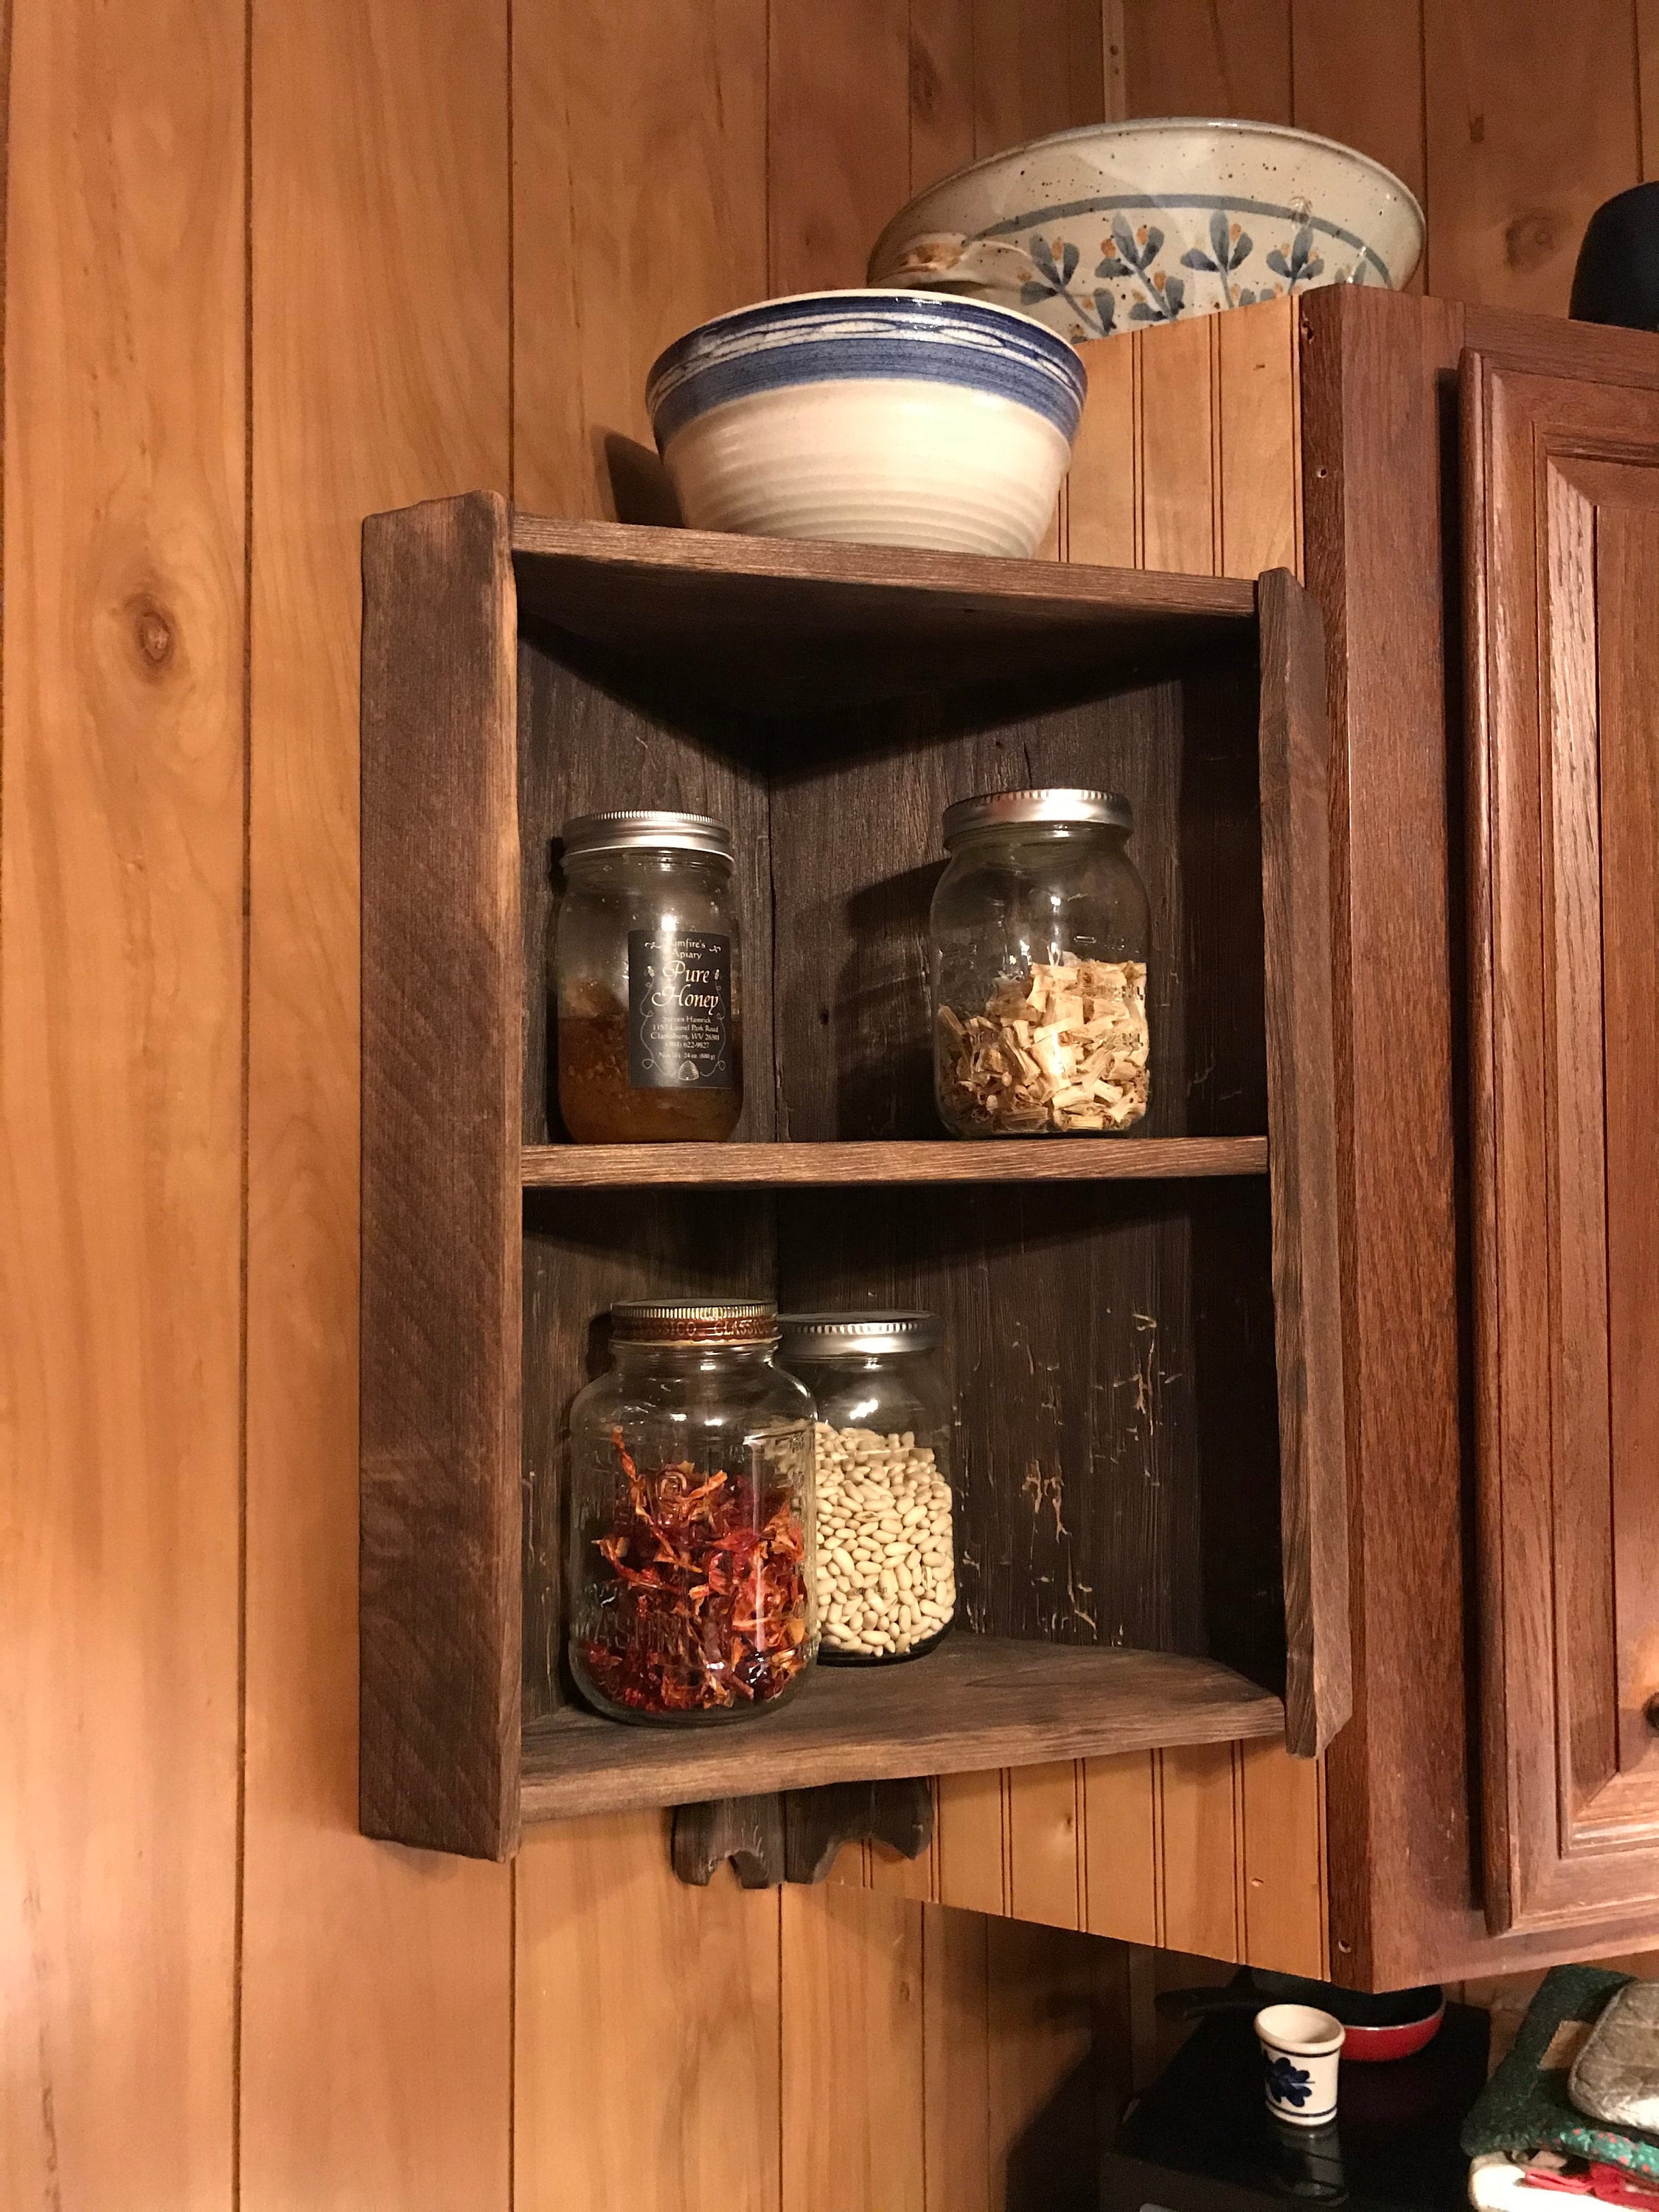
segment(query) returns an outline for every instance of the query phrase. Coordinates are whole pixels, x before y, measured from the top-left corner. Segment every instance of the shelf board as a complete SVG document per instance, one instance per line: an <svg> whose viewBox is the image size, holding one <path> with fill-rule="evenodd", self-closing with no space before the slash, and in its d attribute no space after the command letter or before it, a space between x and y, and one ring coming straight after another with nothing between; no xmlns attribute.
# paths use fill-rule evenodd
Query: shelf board
<svg viewBox="0 0 1659 2212"><path fill-rule="evenodd" d="M1084 1138L799 1143L552 1145L524 1148L521 1180L526 1188L609 1188L631 1187L816 1186L1116 1180L1139 1181L1264 1175L1268 1168L1265 1136L1150 1139Z"/></svg>
<svg viewBox="0 0 1659 2212"><path fill-rule="evenodd" d="M1099 679L1150 658L1255 649L1255 586L1238 580L869 546L549 519L514 512L511 540L520 613L610 654L653 665L678 688L744 711L799 711L1006 677L1087 669Z"/></svg>
<svg viewBox="0 0 1659 2212"><path fill-rule="evenodd" d="M1165 1654L984 1638L958 1632L923 1660L869 1669L818 1666L785 1707L725 1728L630 1728L571 1706L525 1729L520 1807L525 1822L808 1787L840 1781L886 1779L1056 1761L1170 1746L1283 1736L1282 1700L1218 1662Z"/></svg>

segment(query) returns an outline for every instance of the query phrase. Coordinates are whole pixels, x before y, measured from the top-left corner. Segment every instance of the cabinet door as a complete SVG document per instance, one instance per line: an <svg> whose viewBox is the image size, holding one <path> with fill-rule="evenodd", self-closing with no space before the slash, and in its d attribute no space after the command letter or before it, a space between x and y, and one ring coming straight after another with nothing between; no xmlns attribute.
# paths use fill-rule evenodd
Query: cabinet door
<svg viewBox="0 0 1659 2212"><path fill-rule="evenodd" d="M1474 1257L1486 1902L1492 1928L1543 1929L1659 1910L1659 392L1548 374L1472 351L1462 362L1468 661Z"/></svg>

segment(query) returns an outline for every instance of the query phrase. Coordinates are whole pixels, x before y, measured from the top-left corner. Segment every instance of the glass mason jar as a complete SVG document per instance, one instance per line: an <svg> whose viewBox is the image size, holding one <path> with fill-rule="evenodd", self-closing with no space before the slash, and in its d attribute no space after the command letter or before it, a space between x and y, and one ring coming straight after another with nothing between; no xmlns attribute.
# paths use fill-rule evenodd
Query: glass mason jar
<svg viewBox="0 0 1659 2212"><path fill-rule="evenodd" d="M779 1324L772 1302L624 1303L612 1306L612 1367L580 1393L571 1407L568 1652L577 1688L599 1712L623 1721L691 1724L731 1721L777 1704L793 1691L814 1657L817 1643L813 1561L812 1401L802 1384L775 1363Z"/></svg>
<svg viewBox="0 0 1659 2212"><path fill-rule="evenodd" d="M576 1142L716 1140L730 1137L741 1113L739 934L732 883L733 846L729 831L708 817L665 811L635 811L578 817L562 829L565 891L558 913L552 948L559 1110L567 1134Z"/></svg>
<svg viewBox="0 0 1659 2212"><path fill-rule="evenodd" d="M1125 847L1133 825L1129 802L1115 793L1056 788L988 794L953 804L942 817L949 861L933 895L930 921L936 1098L940 1115L951 1133L966 1137L1125 1133L1146 1115L1148 1102L1147 976L1149 915L1146 891Z"/></svg>
<svg viewBox="0 0 1659 2212"><path fill-rule="evenodd" d="M957 1603L950 1460L952 1408L939 1355L939 1328L933 1316L919 1312L786 1315L780 1359L810 1389L817 1405L815 1462L817 1587L822 1660L866 1663L916 1657L933 1648L951 1625Z"/></svg>

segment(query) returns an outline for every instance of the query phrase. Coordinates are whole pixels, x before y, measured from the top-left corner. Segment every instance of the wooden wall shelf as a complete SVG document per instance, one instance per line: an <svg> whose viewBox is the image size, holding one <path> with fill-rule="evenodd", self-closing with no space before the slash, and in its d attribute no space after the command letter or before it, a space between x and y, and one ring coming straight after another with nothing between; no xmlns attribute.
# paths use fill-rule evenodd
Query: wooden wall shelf
<svg viewBox="0 0 1659 2212"><path fill-rule="evenodd" d="M1346 1537L1329 981L1328 785L1318 612L1287 574L1236 581L540 520L483 493L369 520L364 539L362 872L363 1024L360 1821L368 1833L489 1857L512 1851L525 1819L1285 1732L1293 1750L1316 1752L1348 1712ZM562 1443L568 1401L592 1370L613 1298L769 1293L797 1308L925 1304L940 1314L956 1364L959 1630L933 1655L890 1670L821 1670L785 1710L731 1728L672 1732L618 1726L573 1705L562 1666ZM1032 782L1104 785L1129 793L1152 913L1151 1109L1141 1136L1121 1139L943 1143L933 1105L921 954L943 805L971 791ZM551 1141L545 1004L555 841L575 812L650 804L714 813L734 831L744 921L745 1109L729 1146L581 1147Z"/></svg>
<svg viewBox="0 0 1659 2212"><path fill-rule="evenodd" d="M1048 678L1085 669L1092 679L1161 659L1255 652L1255 586L1236 580L977 558L908 550L741 538L689 531L559 521L514 513L509 525L520 622L638 662L646 656L665 691L746 714L811 713L904 696L1039 670Z"/></svg>
<svg viewBox="0 0 1659 2212"><path fill-rule="evenodd" d="M1265 1175L1268 1167L1266 1137L1149 1139L1038 1139L981 1143L955 1141L752 1143L583 1146L567 1144L526 1146L522 1153L522 1181L526 1190L652 1187L744 1187L1155 1180Z"/></svg>
<svg viewBox="0 0 1659 2212"><path fill-rule="evenodd" d="M1169 1746L1280 1735L1285 1720L1283 1700L1218 1663L1180 1656L956 1635L925 1661L873 1669L819 1666L781 1711L717 1729L632 1729L626 1759L617 1759L617 1726L572 1705L525 1731L521 1804L526 1820L647 1807L698 1798L1038 1763Z"/></svg>

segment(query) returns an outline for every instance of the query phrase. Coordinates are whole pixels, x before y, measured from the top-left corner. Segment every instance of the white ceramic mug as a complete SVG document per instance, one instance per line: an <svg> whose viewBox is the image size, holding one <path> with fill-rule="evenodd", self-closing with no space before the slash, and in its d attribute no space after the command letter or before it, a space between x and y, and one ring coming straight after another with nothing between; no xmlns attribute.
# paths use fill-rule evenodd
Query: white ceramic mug
<svg viewBox="0 0 1659 2212"><path fill-rule="evenodd" d="M1346 2031L1333 2014L1309 2006L1283 2003L1267 2007L1255 2015L1255 2026L1263 2054L1265 2093L1268 2109L1276 2118L1300 2127L1321 2127L1334 2121L1337 2108L1339 2062Z"/></svg>

